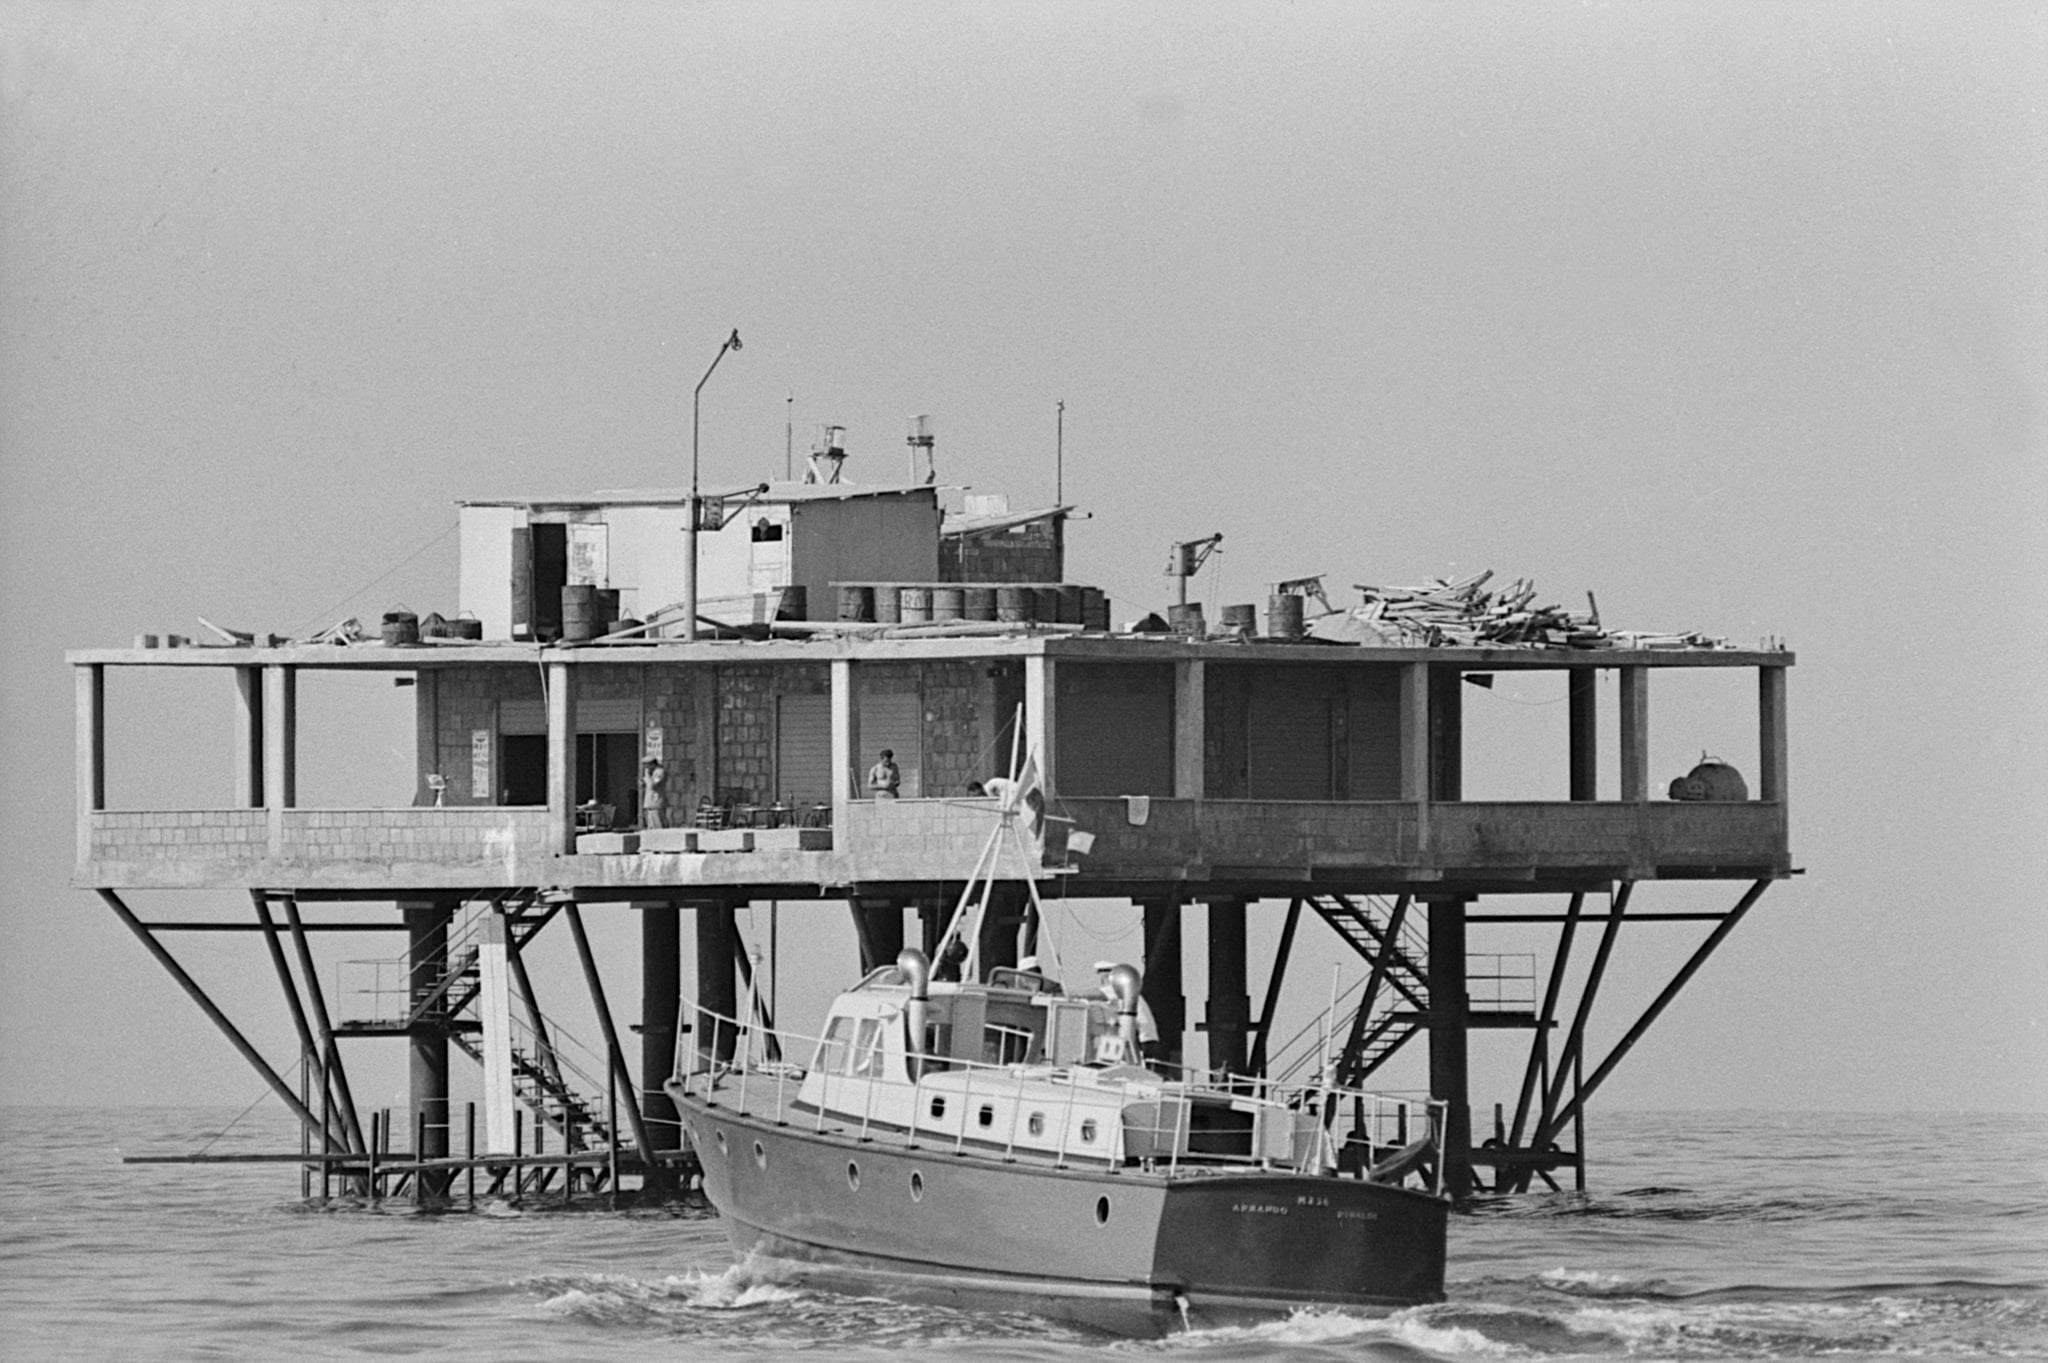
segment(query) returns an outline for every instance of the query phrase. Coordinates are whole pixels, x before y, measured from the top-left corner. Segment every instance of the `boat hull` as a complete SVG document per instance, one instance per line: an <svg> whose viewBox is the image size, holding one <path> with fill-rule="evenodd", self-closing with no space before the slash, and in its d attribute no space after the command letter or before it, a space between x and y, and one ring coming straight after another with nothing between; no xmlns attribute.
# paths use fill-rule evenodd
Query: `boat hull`
<svg viewBox="0 0 2048 1363"><path fill-rule="evenodd" d="M1116 1329L1154 1331L1187 1320L1210 1323L1316 1305L1387 1308L1442 1300L1447 1207L1439 1197L1352 1179L1259 1172L1159 1175L1132 1168L1036 1163L955 1150L951 1142L907 1147L900 1136L865 1141L743 1114L671 1088L702 1164L706 1195L726 1219L735 1250L789 1264L810 1281L853 1283L928 1298L1000 1302Z"/></svg>

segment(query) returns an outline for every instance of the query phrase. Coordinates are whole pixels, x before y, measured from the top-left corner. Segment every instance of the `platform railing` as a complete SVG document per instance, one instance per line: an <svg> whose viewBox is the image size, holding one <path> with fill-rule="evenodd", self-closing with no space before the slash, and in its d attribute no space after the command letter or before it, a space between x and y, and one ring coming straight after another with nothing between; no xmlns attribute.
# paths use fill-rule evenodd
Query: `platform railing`
<svg viewBox="0 0 2048 1363"><path fill-rule="evenodd" d="M1277 1161L1255 1148L1249 1154L1193 1152L1188 1149L1195 1096L1217 1096L1251 1106L1255 1114L1284 1115L1291 1132L1307 1134L1298 1117L1314 1117L1316 1137L1279 1164L1301 1174L1328 1172L1336 1163L1328 1134L1348 1111L1352 1126L1345 1144L1365 1146L1368 1160L1426 1145L1420 1159L1430 1191L1440 1191L1444 1102L1433 1098L1336 1086L1325 1072L1306 1083L1279 1083L1260 1077L1225 1074L1206 1079L1174 1079L1147 1072L1144 1078L1120 1077L1097 1085L1107 1129L1101 1154L1076 1152L1071 1143L1082 1087L1066 1083L1056 1144L1020 1147L1025 1154L1051 1156L1056 1167L1093 1164L1112 1169L1127 1163L1125 1105L1140 1100L1174 1108L1167 1156L1143 1160L1149 1171L1171 1175L1234 1166L1273 1169ZM908 1084L883 1074L864 1086L857 1114L817 1104L805 1115L812 1130L821 1134L837 1129L866 1144L887 1138L915 1150L932 1141L948 1141L955 1154L984 1153L1011 1162L1020 1156L1016 1129L1026 1103L1014 1102L1007 1133L1001 1140L969 1140L976 1076L1002 1075L1001 1092L1012 1093L1018 1079L1057 1076L1068 1067L1042 1063L1003 1065L932 1055L930 1064L914 1064ZM682 1087L742 1115L787 1124L794 1100L809 1074L809 1064L769 1056L817 1056L825 1038L715 1013L686 998L679 1011L675 1075ZM921 1121L933 1096L960 1103L957 1131ZM876 1098L889 1089L908 1091L909 1103L902 1124L876 1115ZM959 1088L933 1084L939 1075L960 1075ZM886 1018L887 1025L901 1025L901 1012Z"/></svg>

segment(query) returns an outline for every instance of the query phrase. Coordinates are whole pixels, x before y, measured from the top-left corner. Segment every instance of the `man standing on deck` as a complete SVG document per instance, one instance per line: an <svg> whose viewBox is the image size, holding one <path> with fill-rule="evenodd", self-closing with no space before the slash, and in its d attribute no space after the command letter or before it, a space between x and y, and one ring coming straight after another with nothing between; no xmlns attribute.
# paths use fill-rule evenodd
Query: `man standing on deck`
<svg viewBox="0 0 2048 1363"><path fill-rule="evenodd" d="M897 800L900 783L900 771L894 760L893 749L881 749L879 760L870 770L867 783L873 799Z"/></svg>

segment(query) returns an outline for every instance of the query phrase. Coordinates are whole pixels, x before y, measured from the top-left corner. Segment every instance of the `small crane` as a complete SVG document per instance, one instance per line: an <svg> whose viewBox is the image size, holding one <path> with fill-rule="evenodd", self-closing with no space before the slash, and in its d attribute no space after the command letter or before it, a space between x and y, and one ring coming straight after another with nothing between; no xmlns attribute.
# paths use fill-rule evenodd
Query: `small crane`
<svg viewBox="0 0 2048 1363"><path fill-rule="evenodd" d="M1195 575L1218 548L1223 537L1220 532L1200 539L1172 544L1165 574L1178 580L1177 593L1179 606L1187 605L1187 582Z"/></svg>

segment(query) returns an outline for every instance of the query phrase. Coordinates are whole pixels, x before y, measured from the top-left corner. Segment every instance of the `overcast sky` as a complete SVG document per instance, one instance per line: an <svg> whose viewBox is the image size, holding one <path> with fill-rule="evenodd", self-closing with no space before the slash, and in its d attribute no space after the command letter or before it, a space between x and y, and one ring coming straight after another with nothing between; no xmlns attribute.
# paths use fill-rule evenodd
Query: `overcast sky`
<svg viewBox="0 0 2048 1363"><path fill-rule="evenodd" d="M1056 402L1066 402L1066 494L1094 514L1071 532L1070 576L1106 586L1121 617L1166 602L1169 541L1225 533L1198 591L1213 603L1262 600L1270 580L1324 571L1337 589L1494 569L1573 607L1594 590L1609 625L1784 638L1800 655L1790 686L1795 881L1776 886L1606 1090L1610 1104L1935 1109L2048 1108L2048 704L2048 542L2048 22L2040 5L1371 4L926 6L27 4L0 9L0 567L7 583L0 763L0 1099L239 1102L251 1076L93 895L72 889L72 691L62 652L215 621L286 632L404 604L453 612L455 497L683 481L692 387L730 328L746 339L704 392L705 481L744 483L780 469L787 421L846 425L856 480L899 476L906 414L933 414L942 479L1051 500ZM163 692L116 677L113 802L210 803L227 787L227 685ZM318 685L307 712L307 788L334 798L409 798L410 693L336 695L324 730ZM1653 688L1654 783L1682 773L1704 748L1755 763L1752 676ZM259 948L186 938L177 945L275 1055L290 1035ZM1534 682L1467 694L1476 733L1560 732L1558 699ZM1624 938L1610 1040L1696 937ZM1544 767L1475 752L1469 795L1539 793L1563 782L1561 739ZM136 896L150 913L246 915L238 896ZM1732 904L1726 887L1645 889L1638 908Z"/></svg>

